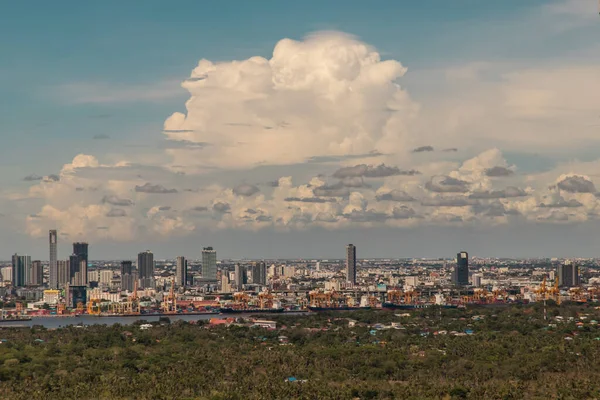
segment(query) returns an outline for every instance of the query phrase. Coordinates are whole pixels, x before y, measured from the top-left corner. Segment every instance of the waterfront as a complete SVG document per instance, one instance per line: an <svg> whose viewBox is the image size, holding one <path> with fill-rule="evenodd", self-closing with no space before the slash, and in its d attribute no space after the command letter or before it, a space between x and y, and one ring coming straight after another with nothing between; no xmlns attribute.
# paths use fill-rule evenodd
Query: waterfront
<svg viewBox="0 0 600 400"><path fill-rule="evenodd" d="M162 315L145 315L110 317L112 316L102 317L86 315L75 317L35 317L27 321L4 322L0 325L0 329L5 328L29 328L36 325L51 329L66 327L72 325L112 325L116 324L129 325L138 321L157 322ZM199 315L163 315L169 318L171 322L180 321L192 322L193 321L204 321L213 318L225 318L226 316L218 314L203 314ZM236 317L242 318L260 314L237 314Z"/></svg>

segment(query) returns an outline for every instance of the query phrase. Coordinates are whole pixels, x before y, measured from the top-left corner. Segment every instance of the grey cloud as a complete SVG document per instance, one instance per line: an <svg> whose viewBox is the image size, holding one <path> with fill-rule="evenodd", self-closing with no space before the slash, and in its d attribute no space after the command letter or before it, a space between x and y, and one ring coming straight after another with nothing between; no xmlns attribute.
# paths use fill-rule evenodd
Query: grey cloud
<svg viewBox="0 0 600 400"><path fill-rule="evenodd" d="M371 186L367 184L366 184L363 179L362 177L346 177L348 178L344 178L341 182L343 186L351 188L367 188Z"/></svg>
<svg viewBox="0 0 600 400"><path fill-rule="evenodd" d="M349 190L340 182L333 185L324 185L313 189L314 196L329 197L344 197L349 195Z"/></svg>
<svg viewBox="0 0 600 400"><path fill-rule="evenodd" d="M191 209L193 211L200 212L204 212L208 210L208 207L202 206L198 206Z"/></svg>
<svg viewBox="0 0 600 400"><path fill-rule="evenodd" d="M569 220L569 216L565 213L561 212L553 212L553 213L547 216L541 216L537 218L537 221L542 222L564 222Z"/></svg>
<svg viewBox="0 0 600 400"><path fill-rule="evenodd" d="M110 139L110 136L106 134L97 134L92 137L95 140L101 140Z"/></svg>
<svg viewBox="0 0 600 400"><path fill-rule="evenodd" d="M275 181L270 181L265 184L269 187L279 187L279 181L277 180L273 180Z"/></svg>
<svg viewBox="0 0 600 400"><path fill-rule="evenodd" d="M337 202L337 200L332 198L318 198L320 197L309 198L289 197L284 199L284 201L289 202L295 202L316 203L324 203Z"/></svg>
<svg viewBox="0 0 600 400"><path fill-rule="evenodd" d="M352 155L334 156L317 156L309 158L306 162L311 163L320 163L337 162L354 159L375 158L384 155L384 154L377 151L373 151L365 154Z"/></svg>
<svg viewBox="0 0 600 400"><path fill-rule="evenodd" d="M124 217L127 215L124 209L111 209L106 215L106 217Z"/></svg>
<svg viewBox="0 0 600 400"><path fill-rule="evenodd" d="M253 195L259 192L260 190L259 188L254 185L244 183L237 186L232 190L235 195L248 197Z"/></svg>
<svg viewBox="0 0 600 400"><path fill-rule="evenodd" d="M469 188L469 183L465 181L447 176L442 176L440 177L433 177L430 181L425 184L425 188L432 192L443 193L464 193L468 192Z"/></svg>
<svg viewBox="0 0 600 400"><path fill-rule="evenodd" d="M468 198L475 199L498 199L507 198L524 197L528 194L522 189L515 187L510 186L502 190L485 191L477 192L472 193Z"/></svg>
<svg viewBox="0 0 600 400"><path fill-rule="evenodd" d="M386 220L390 217L385 213L379 212L372 210L361 211L357 210L354 210L350 213L343 214L344 217L349 220L355 222L381 222Z"/></svg>
<svg viewBox="0 0 600 400"><path fill-rule="evenodd" d="M422 147L418 147L412 150L413 153L429 152L433 152L434 150L435 149L431 146L420 146Z"/></svg>
<svg viewBox="0 0 600 400"><path fill-rule="evenodd" d="M407 219L414 218L417 216L415 211L411 208L404 206L400 207L394 207L392 213L392 217L395 219Z"/></svg>
<svg viewBox="0 0 600 400"><path fill-rule="evenodd" d="M490 217L499 217L511 215L515 216L520 214L517 210L507 209L501 202L496 201L489 204L477 204L473 206L473 213L479 214Z"/></svg>
<svg viewBox="0 0 600 400"><path fill-rule="evenodd" d="M446 152L456 152L459 150L456 148L446 148L448 149L444 149L441 151Z"/></svg>
<svg viewBox="0 0 600 400"><path fill-rule="evenodd" d="M400 190L393 190L390 192L376 195L376 201L386 201L407 202L411 202L417 200L405 192Z"/></svg>
<svg viewBox="0 0 600 400"><path fill-rule="evenodd" d="M35 219L41 219L42 217L40 215L36 214L30 214L29 217Z"/></svg>
<svg viewBox="0 0 600 400"><path fill-rule="evenodd" d="M58 175L54 174L49 174L51 175L46 176L43 178L45 182L56 182L60 181L60 177Z"/></svg>
<svg viewBox="0 0 600 400"><path fill-rule="evenodd" d="M359 177L375 178L402 175L412 176L420 174L420 172L415 170L401 170L397 167L392 167L381 164L377 166L362 164L350 167L344 167L337 170L333 175L335 177L341 179Z"/></svg>
<svg viewBox="0 0 600 400"><path fill-rule="evenodd" d="M219 213L228 213L230 210L230 206L228 203L222 202L218 202L213 205L213 210Z"/></svg>
<svg viewBox="0 0 600 400"><path fill-rule="evenodd" d="M557 187L562 190L572 193L595 193L596 189L594 183L582 176L571 176L565 178L561 181L557 183Z"/></svg>
<svg viewBox="0 0 600 400"><path fill-rule="evenodd" d="M337 222L337 218L332 214L330 213L326 213L322 212L317 214L314 220L317 221L321 222L332 223Z"/></svg>
<svg viewBox="0 0 600 400"><path fill-rule="evenodd" d="M486 169L485 174L489 177L506 177L511 175L515 173L511 170L507 168L500 166L494 166L494 167Z"/></svg>
<svg viewBox="0 0 600 400"><path fill-rule="evenodd" d="M256 210L248 208L245 212L249 214L257 214L258 212Z"/></svg>
<svg viewBox="0 0 600 400"><path fill-rule="evenodd" d="M35 174L31 174L22 179L25 181L39 181L43 179L44 178Z"/></svg>
<svg viewBox="0 0 600 400"><path fill-rule="evenodd" d="M567 201L563 199L560 199L556 201L555 202L546 204L544 203L540 203L539 206L541 208L576 208L581 207L584 205L583 204L575 199L570 199L572 200Z"/></svg>
<svg viewBox="0 0 600 400"><path fill-rule="evenodd" d="M104 196L102 200L102 203L107 204L109 204L117 206L131 206L135 203L132 200L124 198L120 198L116 196L112 195L108 196Z"/></svg>
<svg viewBox="0 0 600 400"><path fill-rule="evenodd" d="M260 215L258 216L257 216L255 220L258 222L269 222L273 219L270 216Z"/></svg>
<svg viewBox="0 0 600 400"><path fill-rule="evenodd" d="M477 203L468 199L464 197L438 197L431 199L426 199L421 202L421 205L425 206L438 207L463 207L467 206L476 205Z"/></svg>
<svg viewBox="0 0 600 400"><path fill-rule="evenodd" d="M167 211L171 210L172 207L170 206L161 206L157 209L160 211Z"/></svg>
<svg viewBox="0 0 600 400"><path fill-rule="evenodd" d="M135 187L135 191L140 193L161 194L168 194L177 193L177 189L168 189L163 186L158 184L154 185L150 183L146 183L145 185L141 186L136 185Z"/></svg>
<svg viewBox="0 0 600 400"><path fill-rule="evenodd" d="M166 139L159 146L160 148L169 149L191 149L189 150L197 149L201 149L210 145L209 143L203 142L195 142L187 140L170 140Z"/></svg>
<svg viewBox="0 0 600 400"><path fill-rule="evenodd" d="M77 187L74 189L78 192L81 192L85 190L83 187Z"/></svg>
<svg viewBox="0 0 600 400"><path fill-rule="evenodd" d="M105 226L100 226L95 229L99 230L108 230L109 228Z"/></svg>

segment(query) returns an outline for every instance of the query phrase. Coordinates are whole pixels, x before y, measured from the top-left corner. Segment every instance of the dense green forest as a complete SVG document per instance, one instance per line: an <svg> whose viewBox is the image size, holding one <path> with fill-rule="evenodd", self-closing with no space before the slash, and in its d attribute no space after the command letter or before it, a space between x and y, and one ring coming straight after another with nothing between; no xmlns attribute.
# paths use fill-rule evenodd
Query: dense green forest
<svg viewBox="0 0 600 400"><path fill-rule="evenodd" d="M41 328L0 330L0 398L13 399L381 399L584 399L600 398L600 330L594 320L600 320L600 312L591 306L569 305L549 305L546 321L541 304L530 306L487 307L451 310L430 309L411 312L409 316L401 316L405 312L367 311L273 317L279 327L273 331L245 326L214 326L164 321L147 330L140 329L140 325L71 327L55 330Z"/></svg>

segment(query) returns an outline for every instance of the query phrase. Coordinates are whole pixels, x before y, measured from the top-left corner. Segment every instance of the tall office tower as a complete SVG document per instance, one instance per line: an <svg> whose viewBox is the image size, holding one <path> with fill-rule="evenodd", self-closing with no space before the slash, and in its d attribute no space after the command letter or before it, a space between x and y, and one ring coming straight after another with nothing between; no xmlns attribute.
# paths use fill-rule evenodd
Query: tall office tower
<svg viewBox="0 0 600 400"><path fill-rule="evenodd" d="M346 281L354 285L356 284L356 247L352 244L348 244L346 247Z"/></svg>
<svg viewBox="0 0 600 400"><path fill-rule="evenodd" d="M79 271L80 265L79 258L76 254L72 254L69 258L69 284L72 285L78 285L75 280L79 278Z"/></svg>
<svg viewBox="0 0 600 400"><path fill-rule="evenodd" d="M216 250L213 249L213 247L205 247L202 252L202 274L203 280L212 281L217 281L217 265Z"/></svg>
<svg viewBox="0 0 600 400"><path fill-rule="evenodd" d="M1 268L2 281L7 282L12 282L12 273L13 269L12 266L9 266Z"/></svg>
<svg viewBox="0 0 600 400"><path fill-rule="evenodd" d="M178 256L176 260L176 284L180 287L186 287L187 283L187 278L188 264L186 258L182 256Z"/></svg>
<svg viewBox="0 0 600 400"><path fill-rule="evenodd" d="M246 268L240 265L241 264L236 264L235 267L235 289L239 291L243 291L243 287L247 282L247 273Z"/></svg>
<svg viewBox="0 0 600 400"><path fill-rule="evenodd" d="M87 281L87 272L89 260L88 254L88 243L82 242L74 242L73 245L73 254L78 257L78 267L76 268L76 272L79 272L77 285L82 286L86 286L88 282Z"/></svg>
<svg viewBox="0 0 600 400"><path fill-rule="evenodd" d="M57 259L57 230L50 230L49 233L49 284L50 289L58 289L58 282Z"/></svg>
<svg viewBox="0 0 600 400"><path fill-rule="evenodd" d="M557 273L559 281L559 286L564 287L575 287L580 285L580 273L579 266L567 260L563 265L559 265L557 269Z"/></svg>
<svg viewBox="0 0 600 400"><path fill-rule="evenodd" d="M266 263L264 262L258 262L253 264L252 269L252 278L253 284L261 285L264 286L266 285L267 277L267 270Z"/></svg>
<svg viewBox="0 0 600 400"><path fill-rule="evenodd" d="M26 286L31 284L31 257L26 255L21 257L23 257L23 258L25 278L25 284Z"/></svg>
<svg viewBox="0 0 600 400"><path fill-rule="evenodd" d="M70 284L70 262L67 260L57 260L57 282L59 289L66 285Z"/></svg>
<svg viewBox="0 0 600 400"><path fill-rule="evenodd" d="M25 256L20 256L17 254L12 255L12 285L15 287L21 287L25 286L26 282L25 280L26 276L25 271Z"/></svg>
<svg viewBox="0 0 600 400"><path fill-rule="evenodd" d="M42 286L43 284L43 269L42 262L38 260L34 261L33 262L31 268L31 279L30 284L34 286Z"/></svg>
<svg viewBox="0 0 600 400"><path fill-rule="evenodd" d="M121 290L125 290L131 292L133 292L135 286L135 282L137 278L137 275L133 267L133 263L130 261L121 261Z"/></svg>
<svg viewBox="0 0 600 400"><path fill-rule="evenodd" d="M140 287L146 289L150 289L154 288L154 264L153 253L149 250L138 254L138 265L137 265L139 276L139 283Z"/></svg>
<svg viewBox="0 0 600 400"><path fill-rule="evenodd" d="M468 255L468 253L463 251L457 254L456 264L453 271L452 276L452 283L456 285L463 286L468 285L469 281Z"/></svg>

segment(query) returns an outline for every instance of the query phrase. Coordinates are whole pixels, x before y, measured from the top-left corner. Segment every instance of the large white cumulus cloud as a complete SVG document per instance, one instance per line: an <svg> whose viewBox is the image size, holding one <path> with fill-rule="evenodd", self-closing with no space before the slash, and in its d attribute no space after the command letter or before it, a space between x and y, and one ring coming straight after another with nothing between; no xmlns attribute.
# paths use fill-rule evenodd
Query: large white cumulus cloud
<svg viewBox="0 0 600 400"><path fill-rule="evenodd" d="M314 156L364 154L370 152L395 153L401 151L409 136L408 127L418 108L396 82L407 71L397 60L382 61L380 55L370 46L348 35L330 32L311 35L301 41L283 39L275 46L272 58L253 57L247 60L217 63L202 59L183 85L192 95L186 104L187 114L175 113L167 119L164 125L165 134L172 140L206 144L200 149L169 149L174 164L190 167L216 166L230 168L242 168L256 165L287 164L301 162Z"/></svg>

